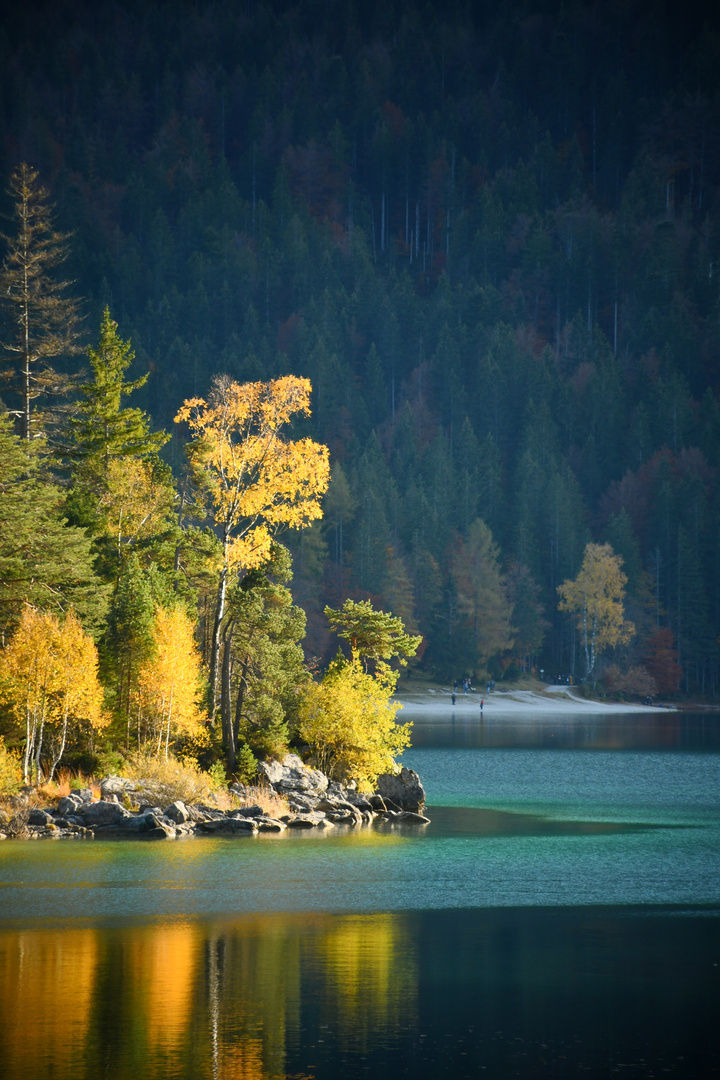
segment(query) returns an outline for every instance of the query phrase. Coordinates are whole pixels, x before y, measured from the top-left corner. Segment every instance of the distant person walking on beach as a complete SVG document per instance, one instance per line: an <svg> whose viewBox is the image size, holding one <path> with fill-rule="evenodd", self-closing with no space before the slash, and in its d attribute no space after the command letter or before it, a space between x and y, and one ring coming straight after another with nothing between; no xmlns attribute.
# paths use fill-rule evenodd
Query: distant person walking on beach
<svg viewBox="0 0 720 1080"><path fill-rule="evenodd" d="M484 699L481 699L480 705L481 717L483 713L484 703Z"/></svg>
<svg viewBox="0 0 720 1080"><path fill-rule="evenodd" d="M451 696L452 700L452 705L454 706L456 703L456 695L454 691Z"/></svg>

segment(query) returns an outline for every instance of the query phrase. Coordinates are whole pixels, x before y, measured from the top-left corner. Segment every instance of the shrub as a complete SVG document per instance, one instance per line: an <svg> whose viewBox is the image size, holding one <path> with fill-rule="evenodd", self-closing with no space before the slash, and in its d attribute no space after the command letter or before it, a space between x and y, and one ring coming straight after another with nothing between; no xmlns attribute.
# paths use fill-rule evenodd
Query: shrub
<svg viewBox="0 0 720 1080"><path fill-rule="evenodd" d="M312 747L319 767L339 781L356 780L360 791L372 791L379 774L394 771L394 759L410 742L410 724L397 725L394 719L400 704L391 701L397 677L386 665L378 664L375 676L367 674L355 653L349 662L340 654L332 663L320 684L309 684L300 707L299 733Z"/></svg>
<svg viewBox="0 0 720 1080"><path fill-rule="evenodd" d="M20 754L10 750L4 745L4 739L0 736L0 795L7 796L14 794L20 789L22 782L22 768Z"/></svg>
<svg viewBox="0 0 720 1080"><path fill-rule="evenodd" d="M196 763L190 760L180 761L172 757L160 758L137 752L129 758L124 769L124 775L135 782L144 802L165 806L177 800L187 803L194 803L208 800L217 784L213 776L202 771Z"/></svg>
<svg viewBox="0 0 720 1080"><path fill-rule="evenodd" d="M245 743L239 751L236 760L236 774L241 783L250 784L257 778L257 768L258 762L250 747Z"/></svg>

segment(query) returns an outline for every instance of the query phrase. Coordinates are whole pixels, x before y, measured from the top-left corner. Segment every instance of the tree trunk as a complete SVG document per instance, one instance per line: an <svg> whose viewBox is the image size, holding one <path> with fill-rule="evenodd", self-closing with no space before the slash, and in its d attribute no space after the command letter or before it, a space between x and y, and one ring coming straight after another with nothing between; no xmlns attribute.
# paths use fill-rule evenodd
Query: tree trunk
<svg viewBox="0 0 720 1080"><path fill-rule="evenodd" d="M66 711L64 718L62 734L59 751L53 758L48 779L50 783L53 780L56 769L63 755L66 743L66 739L68 726L68 716Z"/></svg>
<svg viewBox="0 0 720 1080"><path fill-rule="evenodd" d="M232 619L227 626L224 635L222 663L221 696L221 717L223 746L226 752L229 770L234 771L236 752L231 701L232 645L235 623L235 619Z"/></svg>
<svg viewBox="0 0 720 1080"><path fill-rule="evenodd" d="M236 745L239 741L240 723L241 723L245 692L247 687L247 675L249 664L249 657L246 656L242 661L235 712L234 725L234 740Z"/></svg>
<svg viewBox="0 0 720 1080"><path fill-rule="evenodd" d="M228 538L224 539L224 551L223 566L218 587L218 591L212 637L210 671L210 695L211 717L212 726L214 727L217 708L217 696L221 646L222 626L225 610L228 570L227 560Z"/></svg>

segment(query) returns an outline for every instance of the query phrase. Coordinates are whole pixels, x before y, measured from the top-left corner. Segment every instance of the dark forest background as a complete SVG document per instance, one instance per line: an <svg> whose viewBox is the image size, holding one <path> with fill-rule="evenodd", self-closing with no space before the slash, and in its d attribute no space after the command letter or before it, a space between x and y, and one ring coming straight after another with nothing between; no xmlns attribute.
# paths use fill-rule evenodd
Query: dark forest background
<svg viewBox="0 0 720 1080"><path fill-rule="evenodd" d="M86 340L94 341L105 304L136 351L135 376L152 372L136 402L174 435L166 454L178 477L183 469L182 439L172 420L184 397L204 394L220 371L242 382L293 373L311 378L315 399L309 433L330 446L334 471L323 522L289 540L295 557L294 593L309 615L308 652L325 657L331 644L320 613L348 596L372 598L425 636L420 663L439 676L472 670L472 642L458 593L473 587L464 550L474 521L483 519L498 547L516 632L514 648L493 659L495 676L536 665L559 673L575 666L572 624L557 608L557 585L578 573L587 541L610 542L628 575L626 611L639 632L615 658L624 667L646 659L659 627L672 630L687 692L717 692L720 621L719 471L720 461L720 21L708 6L635 0L495 3L301 0L297 3L57 0L13 5L0 23L0 171L6 178L22 160L38 169L53 198L58 226L73 233L69 272L86 307Z"/></svg>

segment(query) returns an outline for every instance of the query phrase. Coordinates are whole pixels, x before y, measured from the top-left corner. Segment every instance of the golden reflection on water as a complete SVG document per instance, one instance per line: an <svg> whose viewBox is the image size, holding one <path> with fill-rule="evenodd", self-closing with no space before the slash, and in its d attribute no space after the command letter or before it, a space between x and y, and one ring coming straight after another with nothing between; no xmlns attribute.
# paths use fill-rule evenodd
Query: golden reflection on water
<svg viewBox="0 0 720 1080"><path fill-rule="evenodd" d="M49 1061L61 1062L68 1075L82 1062L92 1015L99 944L96 930L71 930L60 933L52 930L0 934L0 1060L22 1062L23 1070L18 1076L36 1077L45 1076Z"/></svg>
<svg viewBox="0 0 720 1080"><path fill-rule="evenodd" d="M284 1080L288 1075L288 1049L298 1044L299 1032L308 1015L331 1030L339 1049L364 1049L370 1036L391 1035L410 1024L416 1013L417 972L413 945L400 915L382 914L336 916L324 914L268 914L209 924L190 922L139 926L28 930L0 933L0 1057L7 1080L51 1077L62 1080L100 1074L117 1079L188 1076L218 1080Z"/></svg>

